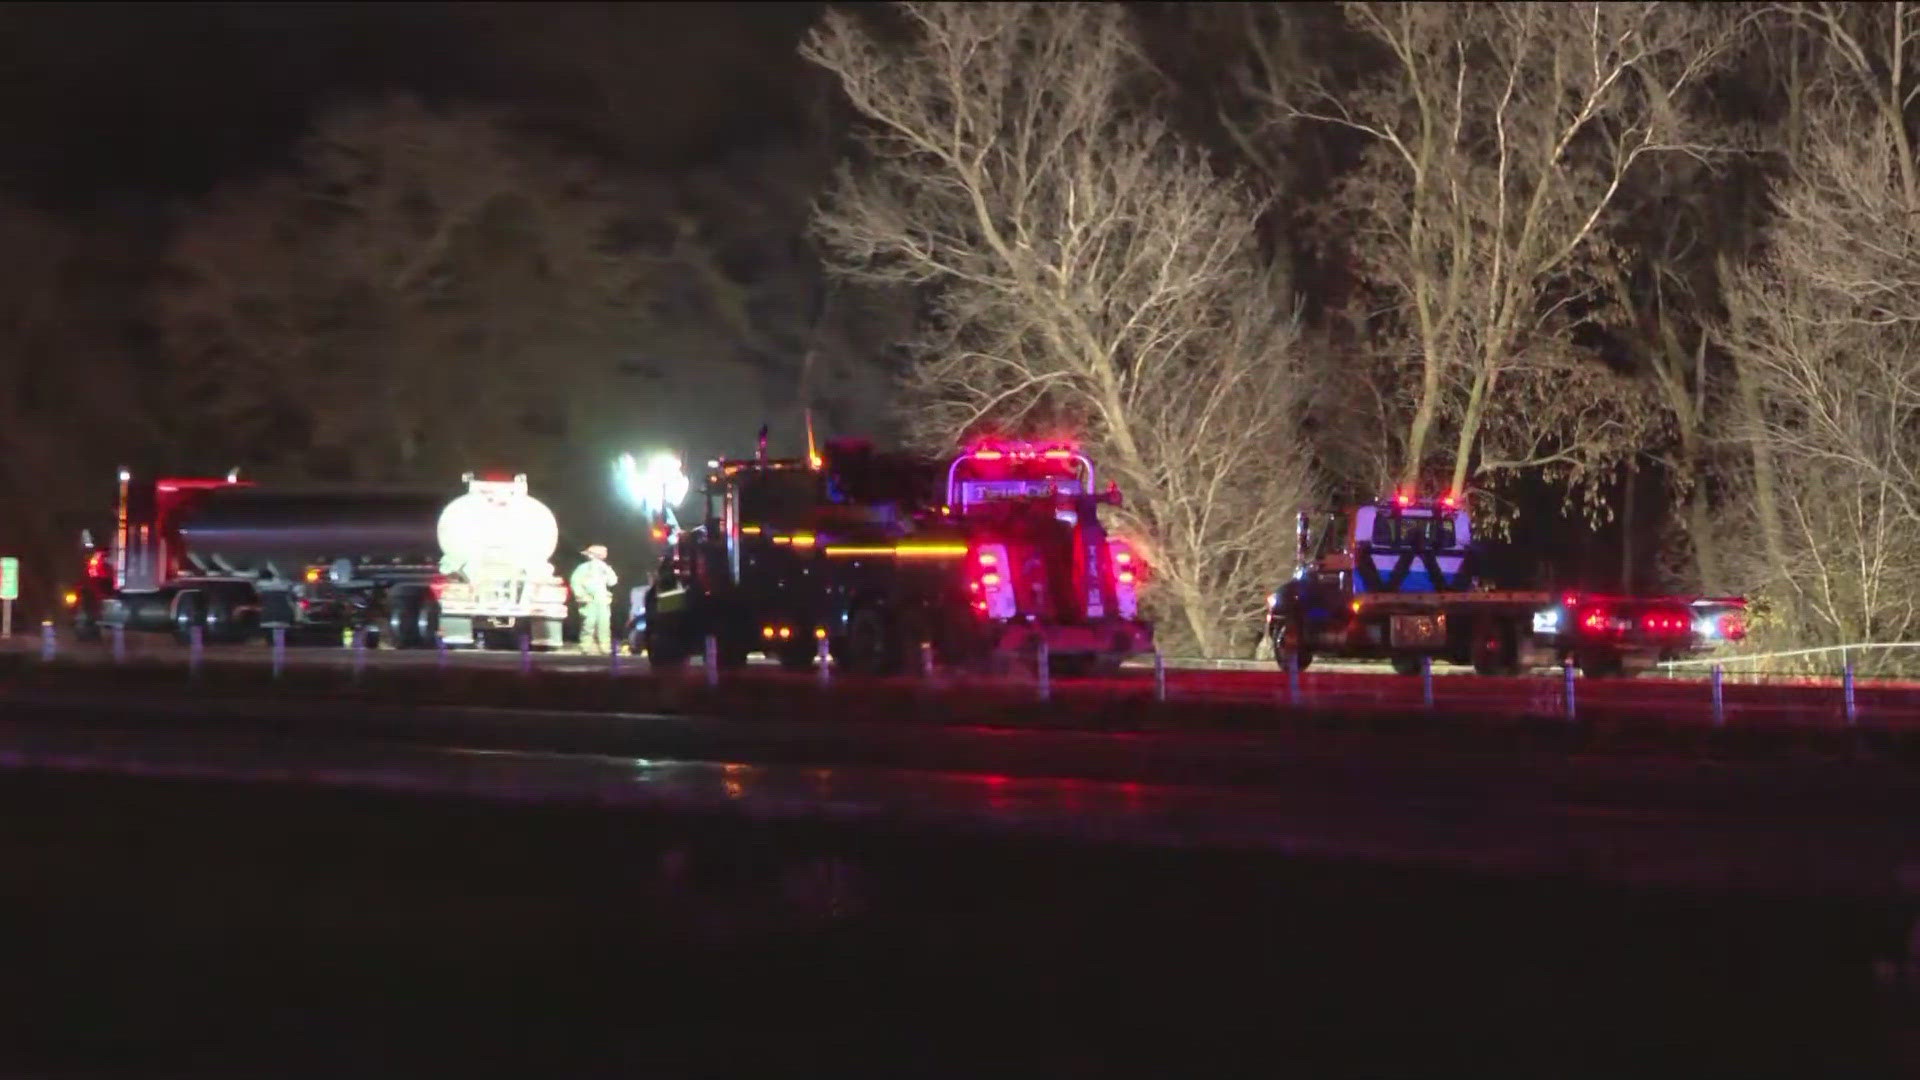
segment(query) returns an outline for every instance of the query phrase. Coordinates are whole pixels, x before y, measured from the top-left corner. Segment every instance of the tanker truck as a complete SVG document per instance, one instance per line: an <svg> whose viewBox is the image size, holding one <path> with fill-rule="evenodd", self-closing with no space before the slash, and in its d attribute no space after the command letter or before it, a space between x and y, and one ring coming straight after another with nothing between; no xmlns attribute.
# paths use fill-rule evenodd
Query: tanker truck
<svg viewBox="0 0 1920 1080"><path fill-rule="evenodd" d="M99 639L103 630L166 633L187 641L197 628L207 643L238 643L284 628L290 640L340 641L364 631L373 645L401 648L512 643L525 634L536 648L558 647L567 593L548 562L559 535L552 513L527 492L526 477L464 478L466 492L443 486L257 484L236 479L164 478L138 482L122 471L113 539L103 548L83 537L88 556L80 586L69 594L74 632L82 640Z"/></svg>

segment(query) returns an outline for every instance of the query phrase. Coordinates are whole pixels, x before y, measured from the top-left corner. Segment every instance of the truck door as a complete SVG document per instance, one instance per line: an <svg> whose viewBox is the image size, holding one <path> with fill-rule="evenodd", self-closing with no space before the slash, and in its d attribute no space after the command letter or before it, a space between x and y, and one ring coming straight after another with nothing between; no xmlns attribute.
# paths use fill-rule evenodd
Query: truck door
<svg viewBox="0 0 1920 1080"><path fill-rule="evenodd" d="M1335 512L1322 515L1317 539L1311 551L1299 592L1301 597L1305 624L1309 629L1343 621L1348 597L1351 556L1348 546L1351 517L1348 513Z"/></svg>

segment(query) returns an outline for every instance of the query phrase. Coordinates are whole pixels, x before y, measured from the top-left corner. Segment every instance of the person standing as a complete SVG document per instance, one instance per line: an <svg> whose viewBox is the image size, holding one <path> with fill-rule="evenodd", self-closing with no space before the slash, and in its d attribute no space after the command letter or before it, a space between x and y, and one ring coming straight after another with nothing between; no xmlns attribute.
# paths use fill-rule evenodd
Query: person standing
<svg viewBox="0 0 1920 1080"><path fill-rule="evenodd" d="M609 551L604 545L595 544L588 547L581 553L587 557L574 571L569 582L574 599L579 604L582 616L580 647L583 652L605 655L611 649L611 615L612 589L619 579L607 561Z"/></svg>

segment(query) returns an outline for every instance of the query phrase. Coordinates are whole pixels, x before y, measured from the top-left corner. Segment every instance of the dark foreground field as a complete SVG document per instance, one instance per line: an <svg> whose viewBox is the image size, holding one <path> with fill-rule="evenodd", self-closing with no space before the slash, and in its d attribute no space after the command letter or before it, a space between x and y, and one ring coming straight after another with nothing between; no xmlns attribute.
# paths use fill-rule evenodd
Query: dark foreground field
<svg viewBox="0 0 1920 1080"><path fill-rule="evenodd" d="M680 819L583 807L533 807L140 779L0 773L0 1072L6 1075L1043 1076L1408 1075L1901 1075L1901 1003L1877 987L1872 963L1897 931L1889 911L1824 904L1642 895L1338 867L1259 856L1153 854L833 827Z"/></svg>

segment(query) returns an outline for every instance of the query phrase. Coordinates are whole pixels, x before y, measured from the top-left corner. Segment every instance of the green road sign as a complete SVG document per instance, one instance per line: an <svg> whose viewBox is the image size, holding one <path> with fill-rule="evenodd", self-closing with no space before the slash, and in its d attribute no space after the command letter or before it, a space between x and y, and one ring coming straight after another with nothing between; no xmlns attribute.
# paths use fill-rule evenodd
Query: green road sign
<svg viewBox="0 0 1920 1080"><path fill-rule="evenodd" d="M19 593L19 566L17 557L0 557L0 600L17 600Z"/></svg>

